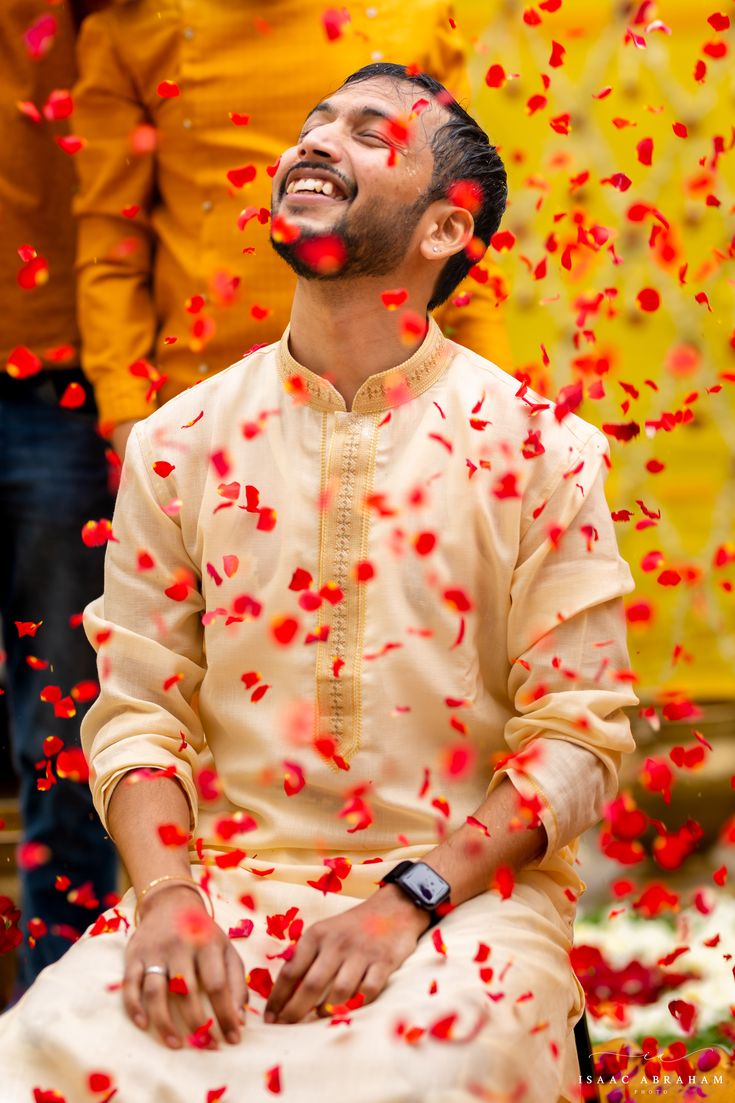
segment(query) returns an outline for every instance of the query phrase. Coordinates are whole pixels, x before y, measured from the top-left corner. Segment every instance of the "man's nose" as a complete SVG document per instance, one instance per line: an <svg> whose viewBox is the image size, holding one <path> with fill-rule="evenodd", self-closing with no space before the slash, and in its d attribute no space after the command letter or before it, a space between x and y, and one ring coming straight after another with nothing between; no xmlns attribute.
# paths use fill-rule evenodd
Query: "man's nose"
<svg viewBox="0 0 735 1103"><path fill-rule="evenodd" d="M340 149L336 134L331 126L327 124L315 128L302 138L298 146L299 157L304 159L315 158L336 162L340 160L341 156Z"/></svg>

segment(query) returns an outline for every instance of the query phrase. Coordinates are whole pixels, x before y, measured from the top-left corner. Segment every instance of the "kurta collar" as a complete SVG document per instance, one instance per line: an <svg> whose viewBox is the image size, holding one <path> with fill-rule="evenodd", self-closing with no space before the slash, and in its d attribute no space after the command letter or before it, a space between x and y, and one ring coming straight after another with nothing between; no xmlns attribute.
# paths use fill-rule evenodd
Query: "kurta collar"
<svg viewBox="0 0 735 1103"><path fill-rule="evenodd" d="M430 316L427 333L421 345L411 357L397 366L370 376L357 391L352 406L353 413L376 413L403 404L427 390L443 374L451 357L451 347L437 323ZM346 405L343 397L331 383L316 373L298 363L290 352L288 341L290 326L280 340L277 351L279 374L285 389L293 396L301 391L307 404L319 410L345 412Z"/></svg>

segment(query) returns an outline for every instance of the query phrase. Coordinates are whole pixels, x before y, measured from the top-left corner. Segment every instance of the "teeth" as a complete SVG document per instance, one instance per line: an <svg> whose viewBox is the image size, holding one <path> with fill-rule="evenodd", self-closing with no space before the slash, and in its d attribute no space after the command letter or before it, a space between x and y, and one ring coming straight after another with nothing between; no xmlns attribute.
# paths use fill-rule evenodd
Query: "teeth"
<svg viewBox="0 0 735 1103"><path fill-rule="evenodd" d="M321 182L311 178L304 178L295 182L294 191L298 192L307 191L321 191Z"/></svg>
<svg viewBox="0 0 735 1103"><path fill-rule="evenodd" d="M286 191L288 195L301 192L314 192L323 194L328 197L333 197L336 191L335 186L331 181L312 178L301 178L288 184Z"/></svg>

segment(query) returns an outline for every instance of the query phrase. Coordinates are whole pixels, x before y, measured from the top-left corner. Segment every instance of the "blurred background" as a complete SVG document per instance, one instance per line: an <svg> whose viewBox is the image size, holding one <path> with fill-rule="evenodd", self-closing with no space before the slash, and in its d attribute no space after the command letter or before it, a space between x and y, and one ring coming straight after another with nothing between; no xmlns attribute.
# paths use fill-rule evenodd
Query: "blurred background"
<svg viewBox="0 0 735 1103"><path fill-rule="evenodd" d="M553 400L564 387L580 383L583 397L577 413L605 430L610 440L613 466L607 488L621 549L635 574L636 590L627 600L630 654L642 708L631 717L639 751L624 766L620 792L649 819L626 863L602 853L599 828L581 841L582 875L589 888L580 904L576 946L592 946L603 954L575 962L587 990L592 1039L656 1037L661 1044L684 1038L689 1052L716 1041L732 1052L735 993L732 970L735 779L735 266L735 77L731 5L675 0L660 3L566 2L562 4L457 3L457 26L469 41L475 110L508 166L510 201L498 246L488 252L502 273L498 284L516 371ZM670 853L652 819L683 835L681 852ZM674 999L696 1008L689 1033L668 1007ZM684 945L689 949L667 964L667 955ZM620 822L621 836L638 829Z"/></svg>

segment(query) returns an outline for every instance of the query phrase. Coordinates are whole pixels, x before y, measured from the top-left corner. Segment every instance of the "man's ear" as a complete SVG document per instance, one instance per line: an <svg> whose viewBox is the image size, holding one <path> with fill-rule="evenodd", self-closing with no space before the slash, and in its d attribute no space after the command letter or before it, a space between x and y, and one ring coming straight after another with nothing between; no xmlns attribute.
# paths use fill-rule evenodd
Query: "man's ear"
<svg viewBox="0 0 735 1103"><path fill-rule="evenodd" d="M472 214L465 208L457 206L447 201L436 205L434 217L428 226L420 245L420 252L425 259L443 262L466 248L474 235L474 220Z"/></svg>

